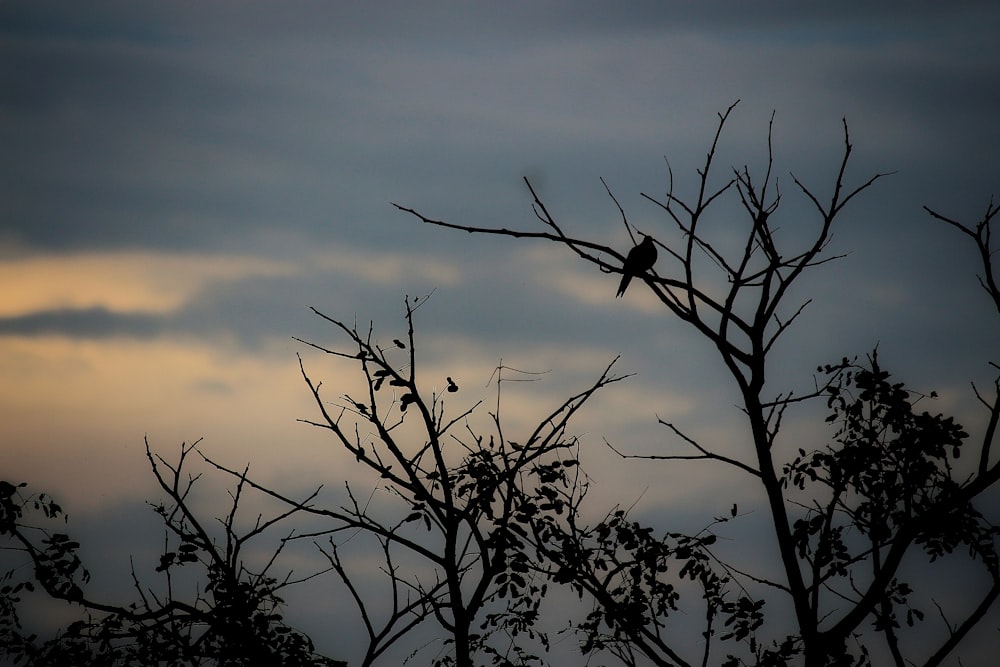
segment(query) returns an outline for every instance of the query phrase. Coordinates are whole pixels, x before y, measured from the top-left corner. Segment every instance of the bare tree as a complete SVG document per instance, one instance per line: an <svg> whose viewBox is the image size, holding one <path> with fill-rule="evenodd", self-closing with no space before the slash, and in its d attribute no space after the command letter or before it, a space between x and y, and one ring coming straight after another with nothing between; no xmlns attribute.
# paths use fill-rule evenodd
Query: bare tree
<svg viewBox="0 0 1000 667"><path fill-rule="evenodd" d="M369 665L420 623L432 618L440 627L444 646L434 663L471 667L484 655L497 665L523 664L538 659L516 640L522 634L545 645L548 637L534 626L547 583L537 581L525 538L539 504L532 498L537 478L570 480L575 474L577 442L567 431L571 419L598 390L623 378L611 374L612 362L589 387L563 401L528 434L515 440L504 430L500 412L504 365L497 368L497 408L490 413L490 433L479 433L469 419L481 402L451 415L445 398L460 391L454 379L419 375L413 314L427 299L405 299L406 334L382 344L371 326L364 330L314 311L348 337L348 350L305 343L326 354L356 363L364 384L364 396L344 394L330 403L299 362L322 419L305 421L330 433L335 443L378 480L378 486L399 502L381 510L347 485L347 503L335 509L312 501L318 491L303 500L253 484L295 510L331 520L334 526L302 536L314 539L355 600L369 641L361 664ZM351 572L340 557L341 544L360 532L377 540L390 590L388 606L367 598L359 580L363 573ZM417 563L416 571L409 571L403 563ZM550 502L541 509L556 509ZM234 475L238 472L216 464Z"/></svg>
<svg viewBox="0 0 1000 667"><path fill-rule="evenodd" d="M1000 479L1000 465L990 459L1000 400L977 395L989 413L989 425L978 452L979 466L969 479L955 480L952 464L966 433L949 418L915 412L911 393L889 382L874 353L866 366L847 360L821 369L814 388L804 393L766 394L769 363L781 338L809 302L790 302L790 289L808 270L836 258L827 251L833 227L846 206L885 175L876 174L851 187L846 183L852 147L845 120L843 154L831 192L825 197L793 175L792 182L816 215L811 239L798 248L784 240L775 221L783 195L777 188L769 129L767 165L760 175L743 166L717 181L714 156L733 105L722 113L692 198L675 193L672 174L664 197L643 196L657 205L676 232L676 241L658 241L660 266L637 275L670 313L690 325L714 346L740 393L748 437L746 459L721 455L664 421L671 433L693 449L690 453L646 458L701 459L723 463L760 485L765 497L783 577L777 581L713 559L710 533L654 539L651 530L627 520L627 513L616 510L592 527L552 517L536 525L536 538L557 579L594 598L596 618L612 627L612 636L598 634L591 623L585 648L613 648L629 664L636 651L659 665L708 664L718 618L734 630L723 637L746 641L749 658L729 657L729 663L781 664L799 654L807 667L847 664L867 660L867 623L873 621L897 665L919 658L903 655L894 631L898 610L906 608L909 589L900 580L903 560L925 554L932 560L966 544L970 559L984 565L991 586L958 623L948 622L945 640L924 664L939 664L991 606L997 595L995 530L971 504ZM540 239L559 244L605 273L631 275L626 255L604 243L575 236L560 224L526 178L541 231L486 227L432 219L407 206L395 206L431 225L478 234ZM840 428L831 447L782 461L777 449L783 416L794 403L825 396ZM677 603L677 589L666 581L670 559L680 561L679 576L699 582L707 608L702 648L670 644L660 634L664 616ZM715 242L705 220L723 196L735 196L745 213L743 244L734 253ZM750 589L783 595L794 611L795 629L764 647L752 632L762 624L763 597ZM990 224L998 209L991 203L983 222L971 227L930 212L975 239L985 270L981 282L1000 307L991 259ZM630 237L638 233L609 189ZM866 537L860 545L844 536L851 530ZM814 496L803 501L797 492L809 490ZM666 237L648 228L640 234Z"/></svg>

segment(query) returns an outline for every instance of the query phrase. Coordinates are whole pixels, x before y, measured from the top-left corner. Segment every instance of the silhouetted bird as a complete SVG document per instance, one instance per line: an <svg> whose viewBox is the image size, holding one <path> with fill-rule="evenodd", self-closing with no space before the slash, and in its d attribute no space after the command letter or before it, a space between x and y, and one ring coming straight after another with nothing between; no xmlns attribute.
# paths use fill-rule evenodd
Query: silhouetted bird
<svg viewBox="0 0 1000 667"><path fill-rule="evenodd" d="M625 292L633 277L648 271L653 267L657 258L657 249L651 236L644 235L643 240L629 251L623 266L623 275L616 296L621 297Z"/></svg>

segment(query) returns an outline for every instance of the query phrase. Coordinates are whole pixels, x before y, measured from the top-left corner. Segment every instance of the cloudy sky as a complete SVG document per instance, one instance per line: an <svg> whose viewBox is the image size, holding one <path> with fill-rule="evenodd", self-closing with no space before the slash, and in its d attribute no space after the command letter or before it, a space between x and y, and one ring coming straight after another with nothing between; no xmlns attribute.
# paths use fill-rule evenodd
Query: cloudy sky
<svg viewBox="0 0 1000 667"><path fill-rule="evenodd" d="M307 308L374 326L386 341L400 334L403 296L434 294L417 315L417 337L429 384L455 376L464 405L496 395L489 378L497 363L548 373L538 382L507 389L506 413L516 426L594 378L619 353L619 371L639 374L596 400L579 425L601 497L642 507L662 519L730 507L717 490L727 473L695 466L631 466L608 455L602 437L638 452L661 453L683 447L655 425L657 414L708 443L738 447L743 436L735 394L709 344L663 313L638 285L616 301L616 278L596 272L553 245L472 236L429 227L391 207L392 201L456 223L538 229L522 179L527 175L567 232L627 249L629 243L602 176L640 230L666 233L668 222L640 193L664 193L668 159L680 194L691 196L720 112L739 99L720 144L718 180L728 178L730 167L765 166L768 122L774 112L774 150L788 234L815 224L788 173L828 196L843 149L842 119L846 116L855 150L847 181L858 185L877 172L893 172L844 211L830 251L848 256L809 275L797 297L815 299L777 353L772 392L808 389L815 365L879 348L882 361L913 386L940 394L939 408L977 426L969 383L990 384L1000 325L975 282L974 252L959 235L927 217L922 204L972 223L1000 189L1000 124L996 123L1000 64L1000 9L993 2L813 3L551 2L460 3L448 2L3 2L0 7L0 476L51 492L85 526L128 514L156 495L144 458L143 436L167 458L184 442L202 438L209 454L289 489L350 479L352 468L320 434L295 421L315 416L294 355L301 352L312 375L338 392L354 386L352 377L291 337L334 346L341 340ZM722 237L742 220L724 207L711 223Z"/></svg>

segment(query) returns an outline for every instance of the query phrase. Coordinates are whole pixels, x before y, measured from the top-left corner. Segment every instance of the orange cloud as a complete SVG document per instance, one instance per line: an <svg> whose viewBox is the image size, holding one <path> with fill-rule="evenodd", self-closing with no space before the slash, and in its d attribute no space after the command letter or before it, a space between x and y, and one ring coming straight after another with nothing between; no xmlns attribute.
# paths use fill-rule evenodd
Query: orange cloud
<svg viewBox="0 0 1000 667"><path fill-rule="evenodd" d="M96 253L34 257L0 262L0 285L4 286L4 294L0 304L0 317L12 317L49 309L103 307L113 311L164 313L175 309L208 281L233 280L250 276L288 274L295 270L292 264L252 257L216 256L131 252L127 253Z"/></svg>

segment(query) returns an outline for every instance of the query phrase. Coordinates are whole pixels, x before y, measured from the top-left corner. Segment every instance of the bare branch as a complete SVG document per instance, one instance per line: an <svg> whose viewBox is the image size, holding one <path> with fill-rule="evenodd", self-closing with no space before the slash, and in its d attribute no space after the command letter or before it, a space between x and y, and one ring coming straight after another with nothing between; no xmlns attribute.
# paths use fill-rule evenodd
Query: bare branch
<svg viewBox="0 0 1000 667"><path fill-rule="evenodd" d="M658 422L671 430L676 435L700 452L696 455L685 455L627 454L622 452L605 439L605 444L623 459L664 460L714 460L723 462L738 468L756 477L760 477L760 472L742 462L710 451L703 447L697 442L682 432L673 424L658 418Z"/></svg>
<svg viewBox="0 0 1000 667"><path fill-rule="evenodd" d="M1000 311L1000 286L993 261L993 257L996 251L993 247L992 236L992 222L1000 211L1000 204L995 204L992 196L982 219L973 226L966 225L949 217L940 214L924 205L924 210L934 218L947 224L973 239L980 257L983 273L979 275L979 283L992 299L999 313Z"/></svg>

